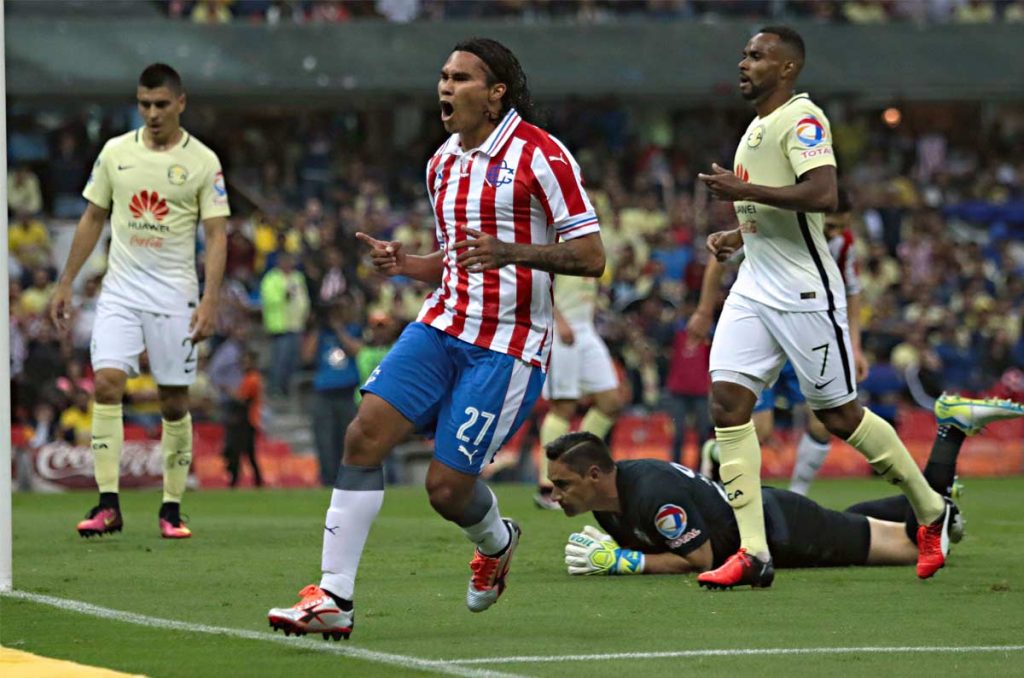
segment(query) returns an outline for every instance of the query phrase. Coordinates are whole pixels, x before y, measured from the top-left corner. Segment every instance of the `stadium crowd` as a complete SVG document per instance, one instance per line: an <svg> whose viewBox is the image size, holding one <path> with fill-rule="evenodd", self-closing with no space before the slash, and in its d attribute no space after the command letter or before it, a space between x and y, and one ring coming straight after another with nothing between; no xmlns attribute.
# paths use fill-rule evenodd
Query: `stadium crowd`
<svg viewBox="0 0 1024 678"><path fill-rule="evenodd" d="M369 115L302 113L285 123L267 117L197 113L188 122L221 154L232 191L232 216L218 336L201 352L202 376L192 392L195 419L223 419L248 346L259 348L272 404L293 390L295 371L310 370L314 389L353 389L368 374L429 291L419 282L373 276L354 232L401 241L409 251L428 251L434 246L433 221L422 185L423 161L443 138L432 112L423 111L422 131L396 148L382 148L381 136L367 133ZM853 198L863 294L864 346L873 367L863 390L878 407L912 398L924 405L941 391L1017 393L1023 390L1024 194L1024 114L1013 108L994 108L985 115L958 106L920 105L902 110L847 112L833 128L843 184ZM631 109L611 99L599 102L570 101L548 112L548 127L575 151L599 215L608 256L598 325L621 370L627 403L639 414L666 408L673 390L686 389L687 359L673 340L695 308L706 258L705 233L729 226L736 219L730 205L713 202L694 180L713 160L727 166L748 113ZM102 139L135 123L128 114L111 111L99 120L14 111L10 152L10 333L14 420L34 424L46 439L87 440L90 381L89 338L104 261L95 256L79 280L72 332L59 336L45 315L56 274L56 224L71 224L83 207L80 191ZM154 427L159 421L155 382L147 373L128 382L128 421ZM352 374L330 377L331 351L339 347L352 354L367 349Z"/></svg>
<svg viewBox="0 0 1024 678"><path fill-rule="evenodd" d="M977 23L1024 22L1024 3L1019 0L813 0L334 0L162 0L169 16L206 24L228 23L233 21L256 22L334 23L360 19L383 19L396 22L489 19L530 22L535 21L564 20L582 23L601 23L637 17L662 21L734 19L761 20L810 20L835 23L874 24L899 21Z"/></svg>

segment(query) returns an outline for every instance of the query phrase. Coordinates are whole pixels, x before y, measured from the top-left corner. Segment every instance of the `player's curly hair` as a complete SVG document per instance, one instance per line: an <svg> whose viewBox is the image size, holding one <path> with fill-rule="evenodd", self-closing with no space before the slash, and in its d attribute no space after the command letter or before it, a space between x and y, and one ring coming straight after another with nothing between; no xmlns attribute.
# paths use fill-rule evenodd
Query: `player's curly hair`
<svg viewBox="0 0 1024 678"><path fill-rule="evenodd" d="M498 83L504 83L507 89L502 98L499 121L513 106L524 120L533 121L535 113L534 104L529 89L525 72L513 52L501 43L489 38L472 38L455 44L453 51L465 51L473 54L483 61L487 70L487 85L491 86Z"/></svg>
<svg viewBox="0 0 1024 678"><path fill-rule="evenodd" d="M592 466L597 466L603 473L609 473L614 469L615 465L608 448L600 438L589 432L579 431L563 435L545 446L545 454L548 460L557 460L565 464L574 472L583 476Z"/></svg>

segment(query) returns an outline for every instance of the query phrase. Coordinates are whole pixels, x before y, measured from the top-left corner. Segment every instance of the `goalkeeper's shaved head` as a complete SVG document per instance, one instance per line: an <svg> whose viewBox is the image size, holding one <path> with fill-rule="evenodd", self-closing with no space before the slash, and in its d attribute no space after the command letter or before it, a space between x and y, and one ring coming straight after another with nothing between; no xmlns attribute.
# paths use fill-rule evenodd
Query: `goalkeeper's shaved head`
<svg viewBox="0 0 1024 678"><path fill-rule="evenodd" d="M616 467L608 448L602 440L592 433L581 431L567 434L560 437L548 444L545 448L545 455L549 461L559 461L575 473L582 476L587 473L590 468L595 466L604 473L609 473Z"/></svg>

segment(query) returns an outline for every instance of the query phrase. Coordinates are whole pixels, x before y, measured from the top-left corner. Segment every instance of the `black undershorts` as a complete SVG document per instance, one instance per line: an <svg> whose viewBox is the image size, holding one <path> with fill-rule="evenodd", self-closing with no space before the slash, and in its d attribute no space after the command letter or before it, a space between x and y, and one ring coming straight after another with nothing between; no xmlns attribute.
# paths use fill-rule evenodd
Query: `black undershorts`
<svg viewBox="0 0 1024 678"><path fill-rule="evenodd" d="M867 562L870 545L870 528L866 516L830 510L801 495L785 490L765 487L763 491L763 499L768 541L775 566L783 568L810 567L825 567L863 565Z"/></svg>

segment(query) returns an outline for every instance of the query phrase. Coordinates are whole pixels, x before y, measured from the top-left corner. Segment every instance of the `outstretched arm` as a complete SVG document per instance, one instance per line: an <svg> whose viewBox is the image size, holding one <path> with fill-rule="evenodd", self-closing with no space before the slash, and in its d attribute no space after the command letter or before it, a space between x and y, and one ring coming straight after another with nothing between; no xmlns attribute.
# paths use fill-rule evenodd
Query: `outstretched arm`
<svg viewBox="0 0 1024 678"><path fill-rule="evenodd" d="M443 253L439 251L426 255L413 255L403 252L401 241L381 241L361 232L357 232L356 237L371 247L371 259L375 269L379 273L387 276L402 275L431 284L439 284L442 278L443 268Z"/></svg>

